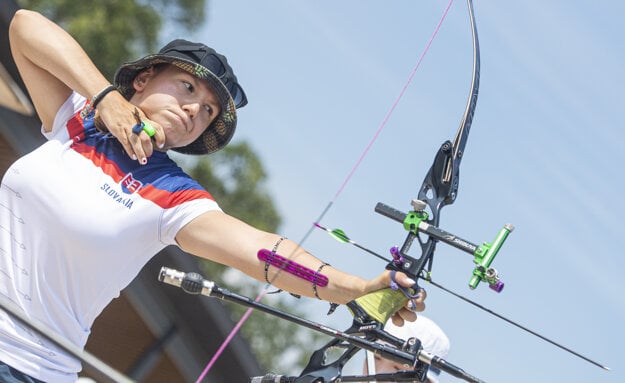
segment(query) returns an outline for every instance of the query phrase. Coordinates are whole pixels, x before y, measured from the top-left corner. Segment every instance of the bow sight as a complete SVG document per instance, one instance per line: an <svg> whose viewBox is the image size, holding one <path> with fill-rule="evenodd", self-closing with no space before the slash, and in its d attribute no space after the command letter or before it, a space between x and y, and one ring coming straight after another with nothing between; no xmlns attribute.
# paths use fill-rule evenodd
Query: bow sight
<svg viewBox="0 0 625 383"><path fill-rule="evenodd" d="M427 234L430 240L443 242L473 255L476 266L469 282L469 288L474 289L483 281L487 282L490 288L497 292L501 292L505 284L499 279L497 270L490 266L509 233L514 229L512 225L506 224L499 232L493 242L483 244L478 246L428 223L428 213L424 211L426 203L419 200L412 200L414 210L406 214L382 203L376 204L375 211L387 217L402 223L404 227L409 233L403 245L400 249L396 247L390 248L393 259L386 269L401 271L415 278L422 275L422 271L427 261L431 261L431 253L429 259L427 254L422 255L417 261L407 254L415 238L417 238L425 250L429 248L418 237L419 232Z"/></svg>

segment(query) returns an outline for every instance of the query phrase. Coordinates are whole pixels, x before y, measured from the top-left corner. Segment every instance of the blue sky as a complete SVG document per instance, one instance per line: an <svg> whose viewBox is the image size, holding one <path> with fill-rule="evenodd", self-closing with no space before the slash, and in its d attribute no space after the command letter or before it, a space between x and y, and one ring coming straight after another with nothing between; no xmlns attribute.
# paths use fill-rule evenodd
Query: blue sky
<svg viewBox="0 0 625 383"><path fill-rule="evenodd" d="M442 210L440 227L474 243L490 242L506 222L516 226L494 264L507 286L500 295L483 286L472 292L467 285L473 266L471 256L440 243L434 258L434 280L548 337L613 368L608 373L429 286L426 315L438 322L451 339L452 349L447 359L488 382L625 382L625 302L623 298L625 262L621 240L625 236L622 165L625 159L625 52L623 48L625 3L618 1L581 2L532 0L523 2L478 1L474 4L482 54L481 85L475 118L460 171L460 190L455 203ZM284 219L281 233L298 242L333 198L395 101L446 7L447 0L417 1L346 0L342 1L211 1L206 26L185 37L203 41L227 55L248 95L249 105L240 111L236 140L247 140L259 154L269 174L269 188ZM401 225L372 211L378 201L408 212L441 142L454 137L465 107L471 79L472 49L466 2L456 0L428 53L382 133L321 222L331 228L341 227L352 239L383 254L406 238ZM303 243L305 248L335 266L370 279L383 270L384 263L317 230ZM349 314L343 309L329 317L315 313L326 311L326 305L309 299L297 303L311 312L311 318L341 330L350 324ZM447 374L442 382L458 381Z"/></svg>

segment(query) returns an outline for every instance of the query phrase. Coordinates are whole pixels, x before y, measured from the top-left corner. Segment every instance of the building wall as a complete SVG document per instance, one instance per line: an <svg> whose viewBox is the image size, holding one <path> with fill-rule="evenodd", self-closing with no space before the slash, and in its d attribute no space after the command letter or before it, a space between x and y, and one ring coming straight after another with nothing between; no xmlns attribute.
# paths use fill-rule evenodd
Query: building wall
<svg viewBox="0 0 625 383"><path fill-rule="evenodd" d="M104 361L118 370L130 376L133 370L139 375L136 380L153 383L168 383L185 382L183 375L167 356L158 349L158 340L149 330L139 315L123 293L119 298L113 300L95 322L86 347L87 351L95 354ZM144 368L139 367L145 363ZM90 376L88 373L82 376Z"/></svg>

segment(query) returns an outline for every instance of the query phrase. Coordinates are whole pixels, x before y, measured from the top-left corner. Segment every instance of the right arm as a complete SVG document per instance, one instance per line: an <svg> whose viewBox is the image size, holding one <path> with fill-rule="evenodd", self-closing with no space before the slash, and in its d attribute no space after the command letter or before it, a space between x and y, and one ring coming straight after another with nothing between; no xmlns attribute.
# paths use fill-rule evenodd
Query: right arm
<svg viewBox="0 0 625 383"><path fill-rule="evenodd" d="M56 114L60 107L74 90L87 98L105 88L109 83L106 79L98 70L75 40L62 29L38 13L22 9L17 11L11 23L9 32L12 54L46 132L51 130Z"/></svg>
<svg viewBox="0 0 625 383"><path fill-rule="evenodd" d="M37 12L22 9L17 11L11 22L9 30L9 38L13 57L32 100L45 131L49 132L52 128L55 116L62 105L74 90L88 99L111 84L97 68L76 40L60 27ZM145 143L129 132L136 123L133 115L134 107L119 92L111 92L98 104L98 110L109 130L122 144L130 156L135 155L139 158L151 155L152 149L149 139ZM161 129L157 126L157 144L164 143L164 136Z"/></svg>

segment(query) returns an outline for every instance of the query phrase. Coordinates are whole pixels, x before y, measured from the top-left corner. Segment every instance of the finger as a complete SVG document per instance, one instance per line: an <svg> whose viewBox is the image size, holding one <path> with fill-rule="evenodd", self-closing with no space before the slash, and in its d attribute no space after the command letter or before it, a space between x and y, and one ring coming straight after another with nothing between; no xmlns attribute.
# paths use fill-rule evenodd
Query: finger
<svg viewBox="0 0 625 383"><path fill-rule="evenodd" d="M405 306L405 308L411 311L416 312L420 312L425 310L425 300L427 296L427 294L425 290L420 288L417 294L414 295L414 298L408 300Z"/></svg>
<svg viewBox="0 0 625 383"><path fill-rule="evenodd" d="M161 125L148 119L143 112L136 108L135 109L135 117L140 123L140 128L138 123L133 128L133 132L139 136L145 153L148 158L153 154L154 145L156 145L160 148L163 148L165 144L165 136L164 131Z"/></svg>
<svg viewBox="0 0 625 383"><path fill-rule="evenodd" d="M121 144L125 152L126 152L128 156L134 160L137 160L137 157L134 151L127 134L122 134L122 135L118 137L118 140Z"/></svg>
<svg viewBox="0 0 625 383"><path fill-rule="evenodd" d="M400 309L402 310L397 311L391 318L392 323L398 326L402 326L407 322L414 322L417 318L417 314L414 312L410 310L404 309Z"/></svg>
<svg viewBox="0 0 625 383"><path fill-rule="evenodd" d="M166 137L163 129L162 126L154 122L150 121L150 122L154 128L154 135L151 137L155 145L160 149L164 148L165 146L166 141Z"/></svg>
<svg viewBox="0 0 625 383"><path fill-rule="evenodd" d="M405 322L404 320L399 313L398 311L397 313L393 314L393 315L391 318L392 323L397 326L399 327L403 326Z"/></svg>
<svg viewBox="0 0 625 383"><path fill-rule="evenodd" d="M412 299L409 299L404 308L405 309L412 312L420 312L424 311L426 306L425 303L422 298L416 298Z"/></svg>
<svg viewBox="0 0 625 383"><path fill-rule="evenodd" d="M141 154L135 152L135 147L133 144L137 139L135 134L131 131L135 124L128 120L124 121L107 121L109 120L104 118L107 116L102 116L103 120L109 131L112 135L116 137L129 157L136 161L139 157L138 154Z"/></svg>
<svg viewBox="0 0 625 383"><path fill-rule="evenodd" d="M128 135L128 139L131 147L131 153L132 151L131 157L136 160L143 165L147 164L147 156L144 149L144 144L141 136L144 136L149 143L151 149L151 143L148 136L143 132L136 134L131 130Z"/></svg>
<svg viewBox="0 0 625 383"><path fill-rule="evenodd" d="M411 322L415 321L417 318L417 314L413 311L409 309L402 309L398 311L398 314L403 320Z"/></svg>
<svg viewBox="0 0 625 383"><path fill-rule="evenodd" d="M145 153L146 157L150 157L153 152L153 144L151 138L155 133L155 129L152 124L148 121L142 121L134 125L132 129L132 133L138 137L144 153Z"/></svg>
<svg viewBox="0 0 625 383"><path fill-rule="evenodd" d="M419 293L421 296L421 301L425 301L425 300L427 297L427 291L425 289L421 288L419 289Z"/></svg>
<svg viewBox="0 0 625 383"><path fill-rule="evenodd" d="M148 158L152 156L154 147L153 146L154 144L150 136L145 132L140 132L139 137L142 147L144 153L147 159Z"/></svg>
<svg viewBox="0 0 625 383"><path fill-rule="evenodd" d="M405 273L401 272L397 272L395 275L395 279L397 283L404 287L411 287L415 285L416 281L405 274Z"/></svg>

